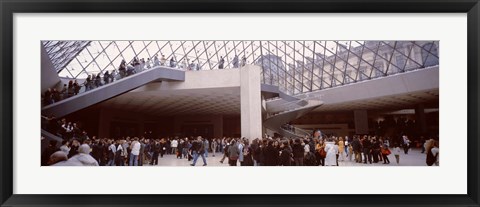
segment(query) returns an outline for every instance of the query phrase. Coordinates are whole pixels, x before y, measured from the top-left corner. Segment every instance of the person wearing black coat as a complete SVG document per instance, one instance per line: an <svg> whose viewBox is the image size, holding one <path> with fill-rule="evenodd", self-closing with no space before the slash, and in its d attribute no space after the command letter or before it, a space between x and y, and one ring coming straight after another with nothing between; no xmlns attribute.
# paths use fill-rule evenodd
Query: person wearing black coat
<svg viewBox="0 0 480 207"><path fill-rule="evenodd" d="M152 153L153 153L151 161L151 163L149 164L154 165L158 165L158 159L160 151L161 145L156 140L153 144L152 142L151 149Z"/></svg>
<svg viewBox="0 0 480 207"><path fill-rule="evenodd" d="M244 157L243 166L252 166L254 165L253 156L253 149L249 146L245 146L243 150L244 151L243 154Z"/></svg>
<svg viewBox="0 0 480 207"><path fill-rule="evenodd" d="M293 156L295 163L296 166L303 166L303 162L304 158L305 148L300 144L300 140L298 139L296 139L294 144L293 145L292 149L293 151Z"/></svg>
<svg viewBox="0 0 480 207"><path fill-rule="evenodd" d="M352 146L353 151L355 155L355 160L357 163L361 163L362 161L361 152L362 154L362 146L358 137L354 137L354 139L351 144Z"/></svg>
<svg viewBox="0 0 480 207"><path fill-rule="evenodd" d="M372 159L371 152L372 144L370 140L366 137L365 137L362 142L363 151L364 155L364 164L367 164L367 159L370 164L372 163Z"/></svg>
<svg viewBox="0 0 480 207"><path fill-rule="evenodd" d="M293 164L291 163L292 157L292 152L290 151L290 147L288 147L288 145L284 143L282 143L281 147L281 151L279 159L279 165L284 166L290 166Z"/></svg>
<svg viewBox="0 0 480 207"><path fill-rule="evenodd" d="M268 143L267 147L264 149L264 153L263 153L265 160L265 166L274 166L278 165L279 155L279 151L273 146L273 142L271 139Z"/></svg>

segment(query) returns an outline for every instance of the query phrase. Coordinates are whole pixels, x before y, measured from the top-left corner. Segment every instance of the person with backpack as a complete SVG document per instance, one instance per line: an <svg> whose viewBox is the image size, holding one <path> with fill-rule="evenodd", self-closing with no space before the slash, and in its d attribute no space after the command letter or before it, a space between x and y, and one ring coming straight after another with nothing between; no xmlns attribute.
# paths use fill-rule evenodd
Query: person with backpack
<svg viewBox="0 0 480 207"><path fill-rule="evenodd" d="M322 166L325 166L325 160L326 156L325 145L324 141L321 138L317 144L315 149L317 153L317 163Z"/></svg>

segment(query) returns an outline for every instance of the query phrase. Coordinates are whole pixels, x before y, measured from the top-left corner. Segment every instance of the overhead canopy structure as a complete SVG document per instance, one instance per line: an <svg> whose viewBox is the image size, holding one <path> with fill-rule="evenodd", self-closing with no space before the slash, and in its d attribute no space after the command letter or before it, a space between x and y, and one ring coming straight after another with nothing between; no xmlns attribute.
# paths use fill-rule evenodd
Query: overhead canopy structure
<svg viewBox="0 0 480 207"><path fill-rule="evenodd" d="M168 63L172 60L178 68L186 68L193 64L195 70L210 70L219 69L219 64L223 58L225 69L236 68L243 63L262 66L262 83L277 86L284 92L293 95L310 92L409 71L427 68L439 64L439 41L43 41L42 43L50 57L60 77L83 79L90 75L117 70L122 60L132 62L135 57L150 62L157 56L159 60L164 56Z"/></svg>

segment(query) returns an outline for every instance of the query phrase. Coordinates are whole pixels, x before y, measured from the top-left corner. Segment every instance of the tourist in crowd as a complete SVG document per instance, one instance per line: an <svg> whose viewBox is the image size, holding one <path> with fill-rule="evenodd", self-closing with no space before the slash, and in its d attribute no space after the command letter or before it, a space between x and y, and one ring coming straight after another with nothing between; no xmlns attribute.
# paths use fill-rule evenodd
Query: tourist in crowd
<svg viewBox="0 0 480 207"><path fill-rule="evenodd" d="M338 160L340 161L344 161L345 159L345 142L344 142L342 137L339 137L338 144L338 152L339 156Z"/></svg>
<svg viewBox="0 0 480 207"><path fill-rule="evenodd" d="M434 163L437 167L439 164L439 142L436 140L434 140L433 143L433 147L431 148L431 152L434 158L435 162Z"/></svg>
<svg viewBox="0 0 480 207"><path fill-rule="evenodd" d="M408 154L409 149L410 145L410 141L406 135L404 135L403 137L402 135L403 141L403 146L405 155L406 154Z"/></svg>
<svg viewBox="0 0 480 207"><path fill-rule="evenodd" d="M205 138L203 142L204 148L205 150L204 151L205 157L208 157L208 152L210 148L210 144L208 139Z"/></svg>
<svg viewBox="0 0 480 207"><path fill-rule="evenodd" d="M352 148L353 152L355 155L355 162L360 163L362 163L362 153L363 149L362 148L362 144L358 136L354 136L353 139L352 144Z"/></svg>
<svg viewBox="0 0 480 207"><path fill-rule="evenodd" d="M72 139L71 144L71 148L68 155L68 158L70 158L77 154L81 143L76 139Z"/></svg>
<svg viewBox="0 0 480 207"><path fill-rule="evenodd" d="M388 156L389 154L390 156L391 152L386 144L384 145L383 146L381 150L381 154L383 158L384 163L382 164L390 164L390 162Z"/></svg>
<svg viewBox="0 0 480 207"><path fill-rule="evenodd" d="M347 148L346 149L348 148L348 158L351 163L352 159L354 152L352 144L349 144ZM356 162L356 157L355 160Z"/></svg>
<svg viewBox="0 0 480 207"><path fill-rule="evenodd" d="M267 145L264 150L265 162L265 166L274 166L278 165L279 154L279 150L278 149L274 147L274 141L269 139Z"/></svg>
<svg viewBox="0 0 480 207"><path fill-rule="evenodd" d="M438 153L438 147L432 152L433 147L434 149L434 142L436 142L432 139L425 141L426 160L426 164L429 166L430 166L434 165L437 161Z"/></svg>
<svg viewBox="0 0 480 207"><path fill-rule="evenodd" d="M206 150L204 146L205 146L201 136L198 136L196 141L192 143L193 162L191 165L191 166L195 166L196 163L199 156L202 156L203 166L207 166L207 162L205 158L205 150Z"/></svg>
<svg viewBox="0 0 480 207"><path fill-rule="evenodd" d="M244 138L241 138L243 139L239 139L237 142L237 144L239 151L239 157L238 159L240 163L240 165L243 165L244 158L243 153L244 146L243 141Z"/></svg>
<svg viewBox="0 0 480 207"><path fill-rule="evenodd" d="M301 140L297 138L297 140L296 138L292 147L293 157L295 164L295 166L303 166L303 162L305 153L305 148L301 145L300 141ZM288 147L288 144L287 144L283 147Z"/></svg>
<svg viewBox="0 0 480 207"><path fill-rule="evenodd" d="M292 157L293 156L289 146L288 147L289 143L287 142L282 142L281 146L280 147L280 152L279 161L278 165L283 166L291 166L292 164L292 159L296 159ZM293 150L297 149L296 148L294 145ZM297 162L296 160L294 161Z"/></svg>
<svg viewBox="0 0 480 207"><path fill-rule="evenodd" d="M242 161L241 165L246 166L254 166L253 155L252 156L253 150L249 144L248 140L244 140L243 156L243 163Z"/></svg>
<svg viewBox="0 0 480 207"><path fill-rule="evenodd" d="M118 166L124 166L125 164L124 158L127 153L124 151L127 151L123 148L122 144L126 141L124 140L117 140L116 149L115 160L115 164Z"/></svg>
<svg viewBox="0 0 480 207"><path fill-rule="evenodd" d="M338 145L335 145L335 143L332 138L329 138L327 142L325 142L325 150L326 154L325 161L325 166L337 166L336 155L338 151Z"/></svg>
<svg viewBox="0 0 480 207"><path fill-rule="evenodd" d="M65 162L68 160L67 154L65 152L61 151L55 151L50 157L48 163L49 166L56 165L63 165L60 163Z"/></svg>
<svg viewBox="0 0 480 207"><path fill-rule="evenodd" d="M109 141L108 154L108 159L107 166L114 166L116 162L115 161L115 157L117 148L114 141L112 140Z"/></svg>
<svg viewBox="0 0 480 207"><path fill-rule="evenodd" d="M237 142L233 139L232 140L228 148L228 153L229 165L232 166L237 166L237 160L239 159L240 153L239 147Z"/></svg>
<svg viewBox="0 0 480 207"><path fill-rule="evenodd" d="M212 153L212 157L215 157L215 155L218 149L217 150L218 146L218 144L217 140L219 139L213 139L211 143Z"/></svg>
<svg viewBox="0 0 480 207"><path fill-rule="evenodd" d="M362 145L364 158L364 164L367 164L367 160L371 165L372 163L372 158L371 153L372 145L369 137L365 136L364 136L362 141Z"/></svg>
<svg viewBox="0 0 480 207"><path fill-rule="evenodd" d="M64 155L68 155L70 151L69 142L67 140L63 140L62 142L62 146L60 146L60 151L64 152L66 154Z"/></svg>
<svg viewBox="0 0 480 207"><path fill-rule="evenodd" d="M170 144L170 146L171 154L175 154L175 155L177 154L178 146L178 141L176 138L172 140Z"/></svg>
<svg viewBox="0 0 480 207"><path fill-rule="evenodd" d="M162 159L164 155L167 151L167 146L168 146L166 141L163 137L160 141L160 156Z"/></svg>
<svg viewBox="0 0 480 207"><path fill-rule="evenodd" d="M223 151L224 154L222 158L219 162L222 163L224 162L225 158L229 158L229 149L230 145L231 144L227 143L224 148Z"/></svg>
<svg viewBox="0 0 480 207"><path fill-rule="evenodd" d="M92 148L92 155L94 158L101 166L104 165L103 158L104 160L104 151L103 153L104 146L102 141L98 139L94 139L94 145L90 148Z"/></svg>
<svg viewBox="0 0 480 207"><path fill-rule="evenodd" d="M98 162L90 155L90 146L87 144L83 144L79 147L78 152L78 154L72 157L66 161L67 162L62 164L69 165L88 166L99 166Z"/></svg>
<svg viewBox="0 0 480 207"><path fill-rule="evenodd" d="M130 146L131 150L129 158L129 166L138 166L138 162L139 158L141 145L137 136L133 140L133 141Z"/></svg>
<svg viewBox="0 0 480 207"><path fill-rule="evenodd" d="M316 154L317 159L317 163L322 166L325 166L325 159L327 154L325 150L325 143L323 139L320 139L317 144L315 149L317 153Z"/></svg>
<svg viewBox="0 0 480 207"><path fill-rule="evenodd" d="M57 151L59 151L59 148L57 146L57 141L55 140L51 140L50 139L49 144L45 150L43 152L41 156L41 165L43 166L47 166L51 155Z"/></svg>
<svg viewBox="0 0 480 207"><path fill-rule="evenodd" d="M372 143L371 148L372 146L371 150L374 164L379 162L380 150L381 146L379 141L374 137L372 139Z"/></svg>
<svg viewBox="0 0 480 207"><path fill-rule="evenodd" d="M399 164L400 158L400 150L401 152L399 145L398 147L398 143L393 149L393 151L396 161L397 165Z"/></svg>
<svg viewBox="0 0 480 207"><path fill-rule="evenodd" d="M150 164L153 165L158 165L158 159L160 152L161 146L158 140L154 140L154 141L151 146L152 157L151 162Z"/></svg>

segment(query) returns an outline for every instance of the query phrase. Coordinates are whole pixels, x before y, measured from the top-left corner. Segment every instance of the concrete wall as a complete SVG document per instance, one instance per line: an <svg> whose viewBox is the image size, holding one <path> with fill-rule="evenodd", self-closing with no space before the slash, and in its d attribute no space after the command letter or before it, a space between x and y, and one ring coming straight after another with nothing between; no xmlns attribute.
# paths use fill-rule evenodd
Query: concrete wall
<svg viewBox="0 0 480 207"><path fill-rule="evenodd" d="M217 116L175 116L173 120L174 124L174 130L175 134L179 134L182 133L181 128L182 126L187 125L213 125L213 131L214 129L213 135L215 138L219 138L223 136L223 116L219 115L215 115Z"/></svg>
<svg viewBox="0 0 480 207"><path fill-rule="evenodd" d="M46 51L43 46L42 44L41 47L41 93L45 92L48 88L52 88L56 86L60 81L60 79L57 74L55 69Z"/></svg>

